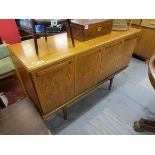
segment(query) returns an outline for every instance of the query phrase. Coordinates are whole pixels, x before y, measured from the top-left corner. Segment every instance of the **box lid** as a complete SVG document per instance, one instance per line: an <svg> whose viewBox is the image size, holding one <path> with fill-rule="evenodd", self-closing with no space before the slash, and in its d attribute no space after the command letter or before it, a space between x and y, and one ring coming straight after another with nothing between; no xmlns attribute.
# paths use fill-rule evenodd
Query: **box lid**
<svg viewBox="0 0 155 155"><path fill-rule="evenodd" d="M107 21L109 21L109 19L78 19L74 20L71 20L72 23L84 26L87 25L89 25L102 22Z"/></svg>

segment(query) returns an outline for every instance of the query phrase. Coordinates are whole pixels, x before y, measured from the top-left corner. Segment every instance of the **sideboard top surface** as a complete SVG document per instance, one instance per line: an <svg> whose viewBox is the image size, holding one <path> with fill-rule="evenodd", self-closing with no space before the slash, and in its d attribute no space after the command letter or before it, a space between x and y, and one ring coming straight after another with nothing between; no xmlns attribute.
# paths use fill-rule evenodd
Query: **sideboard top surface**
<svg viewBox="0 0 155 155"><path fill-rule="evenodd" d="M125 31L112 31L110 34L99 37L88 41L82 42L75 39L75 47L72 46L71 39L67 37L67 33L58 34L53 36L48 37L48 39L46 43L44 39L45 38L42 38L38 39L39 54L37 57L35 50L34 43L33 39L21 42L16 44L10 45L10 48L13 54L14 55L21 61L27 70L31 72L31 71L35 70L40 69L40 68L68 57L68 58L72 56L80 53L89 49L103 45L115 40L120 39L127 36L141 32L139 31L141 30L134 28L130 28L129 30Z"/></svg>

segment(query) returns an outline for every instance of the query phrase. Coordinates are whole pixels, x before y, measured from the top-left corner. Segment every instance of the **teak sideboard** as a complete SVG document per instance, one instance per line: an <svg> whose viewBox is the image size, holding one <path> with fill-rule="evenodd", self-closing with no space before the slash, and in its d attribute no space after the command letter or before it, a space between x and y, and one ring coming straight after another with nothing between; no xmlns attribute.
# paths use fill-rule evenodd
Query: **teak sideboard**
<svg viewBox="0 0 155 155"><path fill-rule="evenodd" d="M111 34L106 35L93 39L83 42L75 40L75 47L72 47L71 40L72 39L68 38L66 33L60 34L54 36L48 37L48 41L46 43L43 38L38 39L39 56L36 55L33 40L28 40L18 44L10 45L11 51L12 49L13 59L17 66L19 70L23 83L28 94L31 99L35 105L39 108L41 115L45 118L56 111L65 107L70 103L71 103L106 80L112 79L116 73L127 67L131 58L140 30L132 28L127 31L120 32L112 31Z"/></svg>

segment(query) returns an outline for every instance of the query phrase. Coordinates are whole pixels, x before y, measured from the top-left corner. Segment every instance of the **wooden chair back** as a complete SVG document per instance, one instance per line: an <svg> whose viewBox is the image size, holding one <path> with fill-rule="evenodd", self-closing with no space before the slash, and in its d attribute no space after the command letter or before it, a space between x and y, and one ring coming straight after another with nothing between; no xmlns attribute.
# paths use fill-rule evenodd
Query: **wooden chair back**
<svg viewBox="0 0 155 155"><path fill-rule="evenodd" d="M3 42L0 36L0 44L3 44Z"/></svg>

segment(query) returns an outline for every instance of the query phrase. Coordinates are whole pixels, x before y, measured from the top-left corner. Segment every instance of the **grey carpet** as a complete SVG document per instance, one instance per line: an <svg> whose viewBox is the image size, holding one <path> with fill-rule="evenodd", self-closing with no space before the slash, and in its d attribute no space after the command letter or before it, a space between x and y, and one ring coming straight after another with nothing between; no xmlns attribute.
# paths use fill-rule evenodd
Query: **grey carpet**
<svg viewBox="0 0 155 155"><path fill-rule="evenodd" d="M45 122L53 134L64 135L86 135L90 134L92 135L96 134L103 135L116 135L147 134L151 134L146 132L144 133L138 133L133 130L133 122L141 118L141 117L155 119L155 93L149 81L148 77L148 73L147 64L144 62L134 58L132 58L129 67L116 76L115 76L113 85L111 91L108 90L109 82L107 82L102 85L70 106L68 110L69 112L68 116L68 120L64 120L62 116L62 112L60 111L47 119Z"/></svg>

